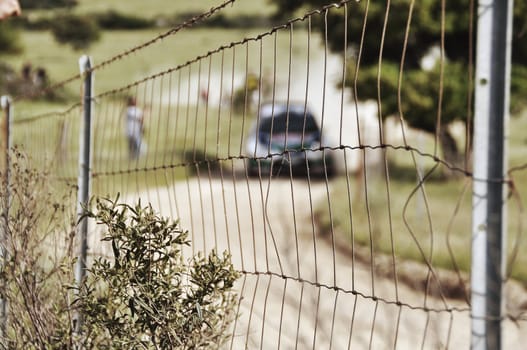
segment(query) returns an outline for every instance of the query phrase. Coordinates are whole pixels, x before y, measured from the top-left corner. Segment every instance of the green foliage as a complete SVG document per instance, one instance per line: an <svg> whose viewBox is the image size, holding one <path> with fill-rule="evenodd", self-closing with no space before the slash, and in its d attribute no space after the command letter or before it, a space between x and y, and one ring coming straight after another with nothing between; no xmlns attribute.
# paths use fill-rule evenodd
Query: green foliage
<svg viewBox="0 0 527 350"><path fill-rule="evenodd" d="M101 28L110 30L121 29L133 30L149 28L153 27L155 25L155 21L141 18L136 16L126 15L118 12L114 10L110 10L110 11L102 13L98 13L93 15L92 16Z"/></svg>
<svg viewBox="0 0 527 350"><path fill-rule="evenodd" d="M45 171L30 167L31 161L16 149L11 154L10 179L8 183L4 171L0 174L2 181L0 188L0 210L3 216L0 222L0 227L3 237L1 247L4 253L0 258L0 291L8 306L8 315L6 332L0 335L0 348L17 350L38 349L72 349L73 336L70 309L70 292L64 286L72 282L74 223L68 208L75 207L69 192L60 197L58 190L52 187Z"/></svg>
<svg viewBox="0 0 527 350"><path fill-rule="evenodd" d="M101 34L100 29L92 18L85 16L79 16L68 14L64 15L58 16L52 25L52 32L55 38L59 43L72 45L71 46L76 50L86 49L93 43L100 39Z"/></svg>
<svg viewBox="0 0 527 350"><path fill-rule="evenodd" d="M72 7L78 4L77 0L19 0L21 6L24 10L33 9L48 9L68 7Z"/></svg>
<svg viewBox="0 0 527 350"><path fill-rule="evenodd" d="M242 29L255 28L272 27L281 24L277 21L269 18L260 14L254 15L241 14L228 16L220 13L208 18L197 26L189 27L192 28L220 28L225 29L244 28ZM176 26L192 19L202 14L202 11L197 11L195 12L191 12L179 13L172 18L168 18L162 21L165 25Z"/></svg>
<svg viewBox="0 0 527 350"><path fill-rule="evenodd" d="M66 100L71 97L66 90L62 88L51 90L46 90L51 84L50 80L47 74L47 70L43 67L32 68L31 64L26 63L23 67L20 73L16 72L13 68L6 64L0 63L0 93L15 96L35 96L33 100L62 101Z"/></svg>
<svg viewBox="0 0 527 350"><path fill-rule="evenodd" d="M30 161L15 149L11 161L9 183L5 173L0 173L3 181L0 188L0 209L7 219L0 221L3 237L1 247L5 254L0 257L0 289L2 298L7 302L8 320L5 333L0 333L0 349L75 349L81 344L83 349L175 349L216 348L227 339L227 331L235 317L236 296L231 290L239 275L233 268L228 254L218 255L213 251L207 256L197 254L185 265L181 249L188 244L187 233L182 231L177 224L156 216L151 207L129 206L108 201L97 201L97 214L89 211L84 214L107 226L108 231L103 240L111 243L113 259L98 258L94 260L87 277L80 286L72 287L74 260L75 214L70 208L75 208L72 192L59 196L59 191L53 188L45 172L29 167ZM75 311L84 317L83 327L80 335L73 331Z"/></svg>
<svg viewBox="0 0 527 350"><path fill-rule="evenodd" d="M438 0L427 0L416 2L409 0L390 2L389 10L384 2L374 2L364 1L348 4L347 29L344 24L344 11L329 11L327 23L322 15L315 20L320 32L324 33L326 25L329 44L334 51L342 52L344 48L344 31L347 30L347 45L353 49L355 53L361 52L360 60L361 70L358 82L361 99L377 99L376 83L377 67L379 63L382 43L382 75L380 80L392 92L398 76L394 67L399 66L405 48L403 86L407 98L403 103L402 110L416 111L420 114L419 118L409 117L413 126L428 131L433 131L430 126L433 122L426 119L425 115L436 117L437 103L432 103L431 99L437 99L438 90L437 69L431 73L423 72L420 67L421 61L432 45L440 45L442 26L442 2ZM444 42L446 61L445 70L456 74L446 74L445 85L444 108L451 110L444 120L465 119L467 110L466 97L469 90L468 59L471 54L469 40L475 40L476 16L472 19L473 32L471 37L470 0L445 3L444 34ZM527 32L527 20L524 14L527 9L527 3L518 1L514 3L513 60L516 71L523 71L522 67L527 67L527 41L523 40ZM303 5L322 6L330 3L325 0L309 0L290 2L279 0L270 0L279 5L279 11L289 13ZM527 93L527 86L522 75L512 74L512 105L521 103L518 98L522 99ZM382 91L383 116L398 113L398 106L392 102L394 97ZM412 10L411 25L407 36L407 28L410 10ZM364 39L361 43L361 39L365 25ZM348 85L352 85L354 81L348 79ZM425 105L430 108L422 113ZM384 26L387 12L386 29ZM352 77L354 71L347 74Z"/></svg>
<svg viewBox="0 0 527 350"><path fill-rule="evenodd" d="M113 259L99 258L94 261L87 278L81 286L77 306L84 316L85 346L101 349L141 348L148 349L187 349L216 347L227 339L226 331L234 319L236 298L232 291L233 284L238 277L230 261L230 257L226 252L221 257L213 251L206 257L198 253L186 266L182 253L183 246L188 245L187 234L179 228L178 224L156 216L151 207L141 207L140 203L133 207L108 200L97 200L96 213L89 211L85 215L96 219L99 224L103 224L108 230L103 240L111 243Z"/></svg>
<svg viewBox="0 0 527 350"><path fill-rule="evenodd" d="M511 88L511 112L514 114L518 114L522 111L527 107L527 90L527 66L521 65L513 65L512 69Z"/></svg>
<svg viewBox="0 0 527 350"><path fill-rule="evenodd" d="M431 71L419 70L410 70L401 75L400 105L398 92L399 74L400 70L398 65L391 62L382 63L380 74L380 79L378 80L379 73L377 67L370 66L360 71L357 82L357 91L358 99L377 99L378 92L382 107L382 116L387 117L391 115L400 115L412 126L433 133L436 127L437 111L439 104L439 95L441 70L438 64ZM442 124L447 124L456 120L462 120L466 114L468 90L465 84L466 80L460 79L450 79L450 77L462 77L467 74L462 63L450 62L444 65L443 94L443 101L441 113ZM355 71L351 68L348 72L348 81L352 82Z"/></svg>
<svg viewBox="0 0 527 350"><path fill-rule="evenodd" d="M269 3L272 3L278 6L278 9L275 14L275 18L284 18L292 13L297 9L301 7L306 1L300 0L268 0Z"/></svg>
<svg viewBox="0 0 527 350"><path fill-rule="evenodd" d="M0 22L0 54L7 53L12 54L20 52L22 48L19 41L19 34L17 30L7 21L2 21L4 22Z"/></svg>
<svg viewBox="0 0 527 350"><path fill-rule="evenodd" d="M255 101L255 95L260 87L260 81L259 77L253 74L248 74L245 78L244 83L235 89L233 95L233 107L236 112L240 114L244 113L244 110L249 113L253 112ZM265 86L261 87L265 90Z"/></svg>

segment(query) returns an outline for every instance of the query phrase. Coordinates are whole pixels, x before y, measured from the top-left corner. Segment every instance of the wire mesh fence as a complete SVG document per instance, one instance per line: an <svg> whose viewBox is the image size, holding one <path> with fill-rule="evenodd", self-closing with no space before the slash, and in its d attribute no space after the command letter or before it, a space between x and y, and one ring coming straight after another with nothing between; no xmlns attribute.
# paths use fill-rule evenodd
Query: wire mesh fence
<svg viewBox="0 0 527 350"><path fill-rule="evenodd" d="M236 321L226 348L294 349L399 348L467 348L470 343L470 224L471 210L470 128L471 99L467 97L465 123L443 123L441 105L448 105L450 96L444 96L441 84L449 78L441 71L438 88L432 97L435 134L410 128L402 113L388 118L381 109L383 99L394 99L401 109L406 83L401 78L393 96L381 90L382 49L391 27L385 21L383 28L366 27L368 11L360 15L354 2L344 1L311 11L259 34L228 43L171 68L92 96L91 189L93 196L115 198L118 192L125 203L148 202L161 214L179 221L189 231L192 244L186 253L228 251L236 268L242 275L236 287L239 299ZM69 185L77 183L81 103L74 103L55 112L30 116L17 114L12 127L12 141L29 154L35 165L52 168L53 179ZM234 1L227 1L177 27L91 68L96 82L109 66L119 66L123 60L167 38L177 44L177 34L220 12ZM377 100L362 101L358 82L362 77L361 60L372 59L364 49L369 31L380 30L378 63ZM521 346L521 331L525 326L520 295L512 299L508 318L503 321L509 346ZM441 131L446 129L465 150L460 162L453 163L441 153ZM94 256L110 254L96 227L89 230L89 255ZM328 27L338 25L335 16L345 18L339 31L343 37L339 47L330 47ZM401 63L411 34L411 5L405 36L390 44L403 50ZM84 81L81 74L47 89ZM521 236L521 198L515 202L520 223L515 227ZM360 32L350 30L349 21L359 22ZM18 96L14 102L30 100L36 96ZM511 187L513 198L521 195ZM447 59L440 55L439 64Z"/></svg>

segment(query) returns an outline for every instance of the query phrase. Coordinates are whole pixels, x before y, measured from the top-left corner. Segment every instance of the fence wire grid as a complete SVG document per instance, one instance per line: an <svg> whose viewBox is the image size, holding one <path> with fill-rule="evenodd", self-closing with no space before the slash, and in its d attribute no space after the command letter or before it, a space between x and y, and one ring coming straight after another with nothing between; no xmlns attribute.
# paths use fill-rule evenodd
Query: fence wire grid
<svg viewBox="0 0 527 350"><path fill-rule="evenodd" d="M370 30L367 10L359 16L357 1L343 1L310 11L270 29L223 44L192 59L133 81L120 81L109 90L93 94L91 185L92 196L115 198L118 193L125 203L148 202L162 215L179 221L189 231L192 244L187 253L228 251L241 277L236 286L239 306L229 342L222 347L232 349L408 349L469 348L471 335L470 276L471 159L470 140L472 105L470 85L463 122L443 124L442 108L450 102L441 87L448 78L441 69L433 109L435 134L410 128L402 113L389 117L382 114L382 99L389 98L381 90L382 69L378 73L378 100L362 101L358 83L362 76L361 60L372 58L363 46ZM76 185L79 167L79 136L83 102L79 102L37 115L15 114L11 132L14 145L28 153L35 165L51 169L53 180L62 185ZM229 0L133 48L94 65L90 70L96 82L112 69L159 44L177 50L179 35L192 30L240 1ZM524 260L514 260L522 235L523 213L521 191L513 179L525 173L526 164L513 164L508 180L514 234L508 273ZM503 326L506 331L505 345L520 349L525 338L524 292L512 294ZM406 48L412 34L412 1L404 37L397 43L402 51L396 100L402 105ZM445 159L441 148L440 131L449 130L463 150L458 163ZM31 95L13 97L14 105L34 100L39 95L84 82L81 73ZM89 256L110 255L110 248L101 243L99 229L90 225ZM335 16L344 16L342 45L330 48L327 28L335 25ZM385 38L389 36L391 14L387 5L376 58L381 68ZM137 134L127 122L127 112L144 116L144 129ZM362 23L362 32L348 32L350 20ZM440 32L438 64L446 62L441 46L445 39ZM473 80L471 61L466 79ZM511 278L511 291L521 289Z"/></svg>

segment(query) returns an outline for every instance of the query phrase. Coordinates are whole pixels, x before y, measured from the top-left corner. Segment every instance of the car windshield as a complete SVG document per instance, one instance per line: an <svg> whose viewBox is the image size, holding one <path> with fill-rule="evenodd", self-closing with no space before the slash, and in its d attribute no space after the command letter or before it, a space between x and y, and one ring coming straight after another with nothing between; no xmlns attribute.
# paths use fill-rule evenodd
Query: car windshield
<svg viewBox="0 0 527 350"><path fill-rule="evenodd" d="M318 132L318 127L312 115L308 113L304 119L304 114L296 113L289 113L289 119L287 113L279 113L273 117L264 119L261 123L259 130L260 133L264 133L271 134L272 129L274 134L287 132L290 133L314 133Z"/></svg>

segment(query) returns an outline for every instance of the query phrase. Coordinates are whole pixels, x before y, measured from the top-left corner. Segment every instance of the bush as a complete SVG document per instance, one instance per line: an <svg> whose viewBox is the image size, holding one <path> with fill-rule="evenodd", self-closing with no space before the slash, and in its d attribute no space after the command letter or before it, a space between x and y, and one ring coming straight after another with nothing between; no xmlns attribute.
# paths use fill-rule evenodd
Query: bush
<svg viewBox="0 0 527 350"><path fill-rule="evenodd" d="M140 348L151 349L191 349L216 348L227 339L226 332L235 317L236 295L231 291L238 274L234 270L227 252L220 256L213 251L206 257L198 253L187 265L183 262L182 247L189 244L187 233L181 230L177 223L156 216L151 207L141 207L140 203L133 207L108 200L97 200L95 213L88 210L85 215L95 219L108 230L103 240L111 243L113 259L97 258L89 270L88 277L81 286L76 304L84 318L82 330L85 340L83 346L107 349Z"/></svg>
<svg viewBox="0 0 527 350"><path fill-rule="evenodd" d="M62 287L70 284L73 279L73 244L75 224L68 209L74 206L68 191L64 196L58 196L56 189L52 188L45 172L29 167L30 160L18 151L14 149L10 170L10 182L6 182L5 172L1 172L2 182L0 189L0 209L2 214L0 232L3 234L1 248L4 254L0 259L0 289L2 297L8 306L7 321L0 320L6 331L0 334L0 349L43 349L72 348L67 346L73 342L70 307L71 302L69 289Z"/></svg>
<svg viewBox="0 0 527 350"><path fill-rule="evenodd" d="M267 17L259 15L248 15L226 16L221 13L208 18L197 25L193 26L195 28L212 28L237 29L264 28L282 24L282 22L275 21ZM165 20L167 25L174 26L181 24L194 18L201 15L201 12L186 12L175 15L170 19Z"/></svg>
<svg viewBox="0 0 527 350"><path fill-rule="evenodd" d="M20 73L15 71L11 66L0 62L0 91L5 94L19 97L22 96L31 96L35 100L60 101L65 101L77 98L73 93L68 92L63 86L55 89L46 89L53 84L48 75L47 70L43 67L37 67L34 70L29 63L24 64Z"/></svg>
<svg viewBox="0 0 527 350"><path fill-rule="evenodd" d="M113 259L96 258L83 282L78 286L74 284L75 213L68 208L74 208L73 187L62 196L58 196L45 172L29 167L30 161L21 152L14 150L11 162L9 183L5 173L1 173L0 202L1 217L0 229L2 233L0 263L0 294L7 307L7 319L0 319L0 349L58 349L165 349L216 348L228 339L227 331L235 318L236 296L231 290L238 274L232 267L229 254L218 255L213 251L207 256L197 254L185 265L182 255L182 247L189 244L186 233L175 223L158 217L150 206L143 208L139 204L134 207L106 200L97 201L96 212L86 211L86 216L94 218L109 229L103 240L110 242L113 250ZM83 315L81 333L75 333L75 314Z"/></svg>
<svg viewBox="0 0 527 350"><path fill-rule="evenodd" d="M111 9L110 11L93 15L93 17L97 23L101 28L112 30L119 29L134 30L150 28L155 25L155 21L132 16L122 14L117 12Z"/></svg>
<svg viewBox="0 0 527 350"><path fill-rule="evenodd" d="M58 8L69 7L67 8L73 7L77 5L77 0L20 0L21 7L24 9L47 9Z"/></svg>
<svg viewBox="0 0 527 350"><path fill-rule="evenodd" d="M57 17L51 27L52 32L55 38L59 43L71 45L75 51L88 48L93 43L100 39L101 34L100 29L94 20L85 16L78 16L69 14L67 15L62 15Z"/></svg>
<svg viewBox="0 0 527 350"><path fill-rule="evenodd" d="M42 30L50 30L54 22L54 18L50 16L29 16L24 15L15 17L10 20L16 27L21 28L28 30L33 30L37 31Z"/></svg>
<svg viewBox="0 0 527 350"><path fill-rule="evenodd" d="M10 53L12 54L21 52L22 48L20 44L18 32L16 29L7 22L0 22L0 53Z"/></svg>

